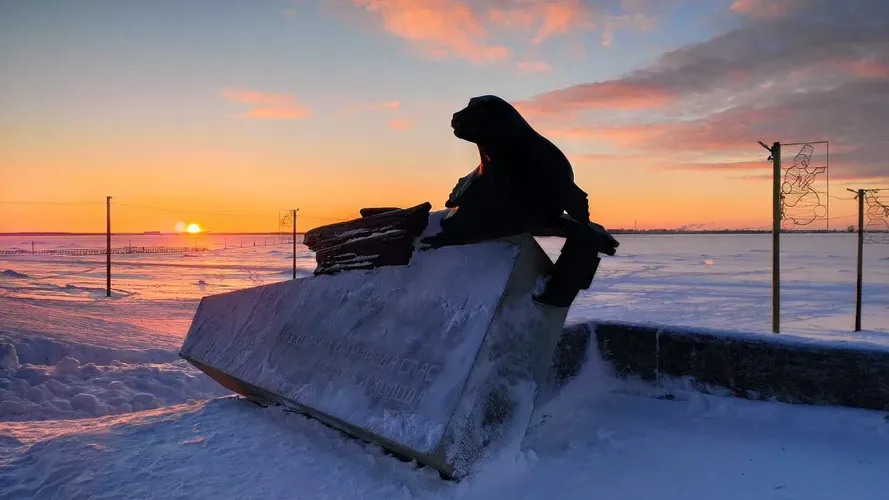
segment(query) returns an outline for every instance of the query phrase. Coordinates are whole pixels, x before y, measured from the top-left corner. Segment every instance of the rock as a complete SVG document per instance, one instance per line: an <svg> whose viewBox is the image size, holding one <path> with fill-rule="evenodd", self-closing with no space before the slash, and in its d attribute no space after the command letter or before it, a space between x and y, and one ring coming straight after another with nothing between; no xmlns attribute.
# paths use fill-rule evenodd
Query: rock
<svg viewBox="0 0 889 500"><path fill-rule="evenodd" d="M70 357L66 357L61 360L55 365L55 372L62 374L73 374L77 373L80 363L77 359Z"/></svg>
<svg viewBox="0 0 889 500"><path fill-rule="evenodd" d="M363 208L359 210L359 214L360 214L362 218L367 217L378 215L389 212L404 210L398 207L369 207L367 208Z"/></svg>
<svg viewBox="0 0 889 500"><path fill-rule="evenodd" d="M403 231L419 235L427 227L431 203L426 202L408 209L388 211L339 223L318 227L307 232L304 237L304 244L314 252L339 245L355 238L362 238L387 231Z"/></svg>
<svg viewBox="0 0 889 500"><path fill-rule="evenodd" d="M348 270L369 269L385 266L392 266L407 265L414 250L415 235L402 231L395 231L353 240L337 246L323 249L316 252L317 267L314 275L333 274Z"/></svg>
<svg viewBox="0 0 889 500"><path fill-rule="evenodd" d="M20 415L24 415L27 411L26 407L20 403L16 401L10 401L9 400L0 402L0 416L5 416L10 415L15 416Z"/></svg>
<svg viewBox="0 0 889 500"><path fill-rule="evenodd" d="M78 393L71 398L70 402L73 409L86 411L90 413L94 413L99 404L98 399L94 395L86 393Z"/></svg>
<svg viewBox="0 0 889 500"><path fill-rule="evenodd" d="M10 343L0 343L0 369L5 370L15 370L20 368L19 359L14 345Z"/></svg>
<svg viewBox="0 0 889 500"><path fill-rule="evenodd" d="M414 249L414 242L427 226L431 205L427 202L408 209L362 209L361 218L316 228L306 233L304 242L315 254L317 265L314 275L333 274L347 270L368 269L384 266L398 266L408 264Z"/></svg>

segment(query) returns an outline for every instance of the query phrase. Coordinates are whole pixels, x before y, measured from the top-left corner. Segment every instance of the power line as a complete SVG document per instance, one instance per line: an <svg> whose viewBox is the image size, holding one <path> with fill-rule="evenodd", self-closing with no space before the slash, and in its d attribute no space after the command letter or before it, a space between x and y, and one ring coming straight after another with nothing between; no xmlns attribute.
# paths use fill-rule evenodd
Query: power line
<svg viewBox="0 0 889 500"><path fill-rule="evenodd" d="M265 213L234 213L212 212L183 208L170 208L122 203L113 203L116 205L137 208L179 213L186 212L204 215L224 216L233 217L267 217L271 212ZM339 222L347 221L352 219L346 218L325 216L306 214L299 214L303 218Z"/></svg>
<svg viewBox="0 0 889 500"><path fill-rule="evenodd" d="M260 213L231 213L209 212L199 210L183 208L170 208L142 205L123 203L113 203L113 205L161 211L170 212L186 212L207 215L242 217L260 217L267 216L272 212Z"/></svg>
<svg viewBox="0 0 889 500"><path fill-rule="evenodd" d="M54 202L32 201L0 201L0 204L9 205L85 205L102 204L105 202Z"/></svg>
<svg viewBox="0 0 889 500"><path fill-rule="evenodd" d="M340 218L321 216L317 216L301 214L300 217L321 220L335 221L339 222L351 220L353 219L345 218Z"/></svg>
<svg viewBox="0 0 889 500"><path fill-rule="evenodd" d="M162 207L124 203L113 203L113 205L144 209L178 213L185 212L206 215L238 217L267 217L272 211L260 213L259 212L249 213L235 213L213 212L204 211L186 208L174 208ZM346 221L352 219L324 216L319 216L308 214L304 214L300 213L300 217L314 219L336 221Z"/></svg>
<svg viewBox="0 0 889 500"><path fill-rule="evenodd" d="M853 201L855 200L854 196L853 198L841 197L837 196L812 188L814 192L818 194L827 196L834 199L845 201Z"/></svg>

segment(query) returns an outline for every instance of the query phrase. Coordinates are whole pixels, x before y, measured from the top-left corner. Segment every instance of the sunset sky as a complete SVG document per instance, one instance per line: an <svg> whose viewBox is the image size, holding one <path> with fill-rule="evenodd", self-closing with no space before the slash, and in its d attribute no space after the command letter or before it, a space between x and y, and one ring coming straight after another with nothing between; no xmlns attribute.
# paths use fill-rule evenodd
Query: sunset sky
<svg viewBox="0 0 889 500"><path fill-rule="evenodd" d="M889 186L889 3L876 0L379 0L255 1L213 0L101 1L0 1L0 231L104 231L105 196L113 196L116 231L173 230L177 222L198 223L210 231L275 231L279 210L300 207L299 230L353 217L364 206L409 206L429 201L439 210L455 182L478 164L476 149L451 135L449 117L475 95L496 94L515 104L538 131L558 145L571 158L578 184L590 194L592 218L608 227L682 227L729 228L769 226L771 213L770 162L758 143L830 140L831 227L852 225L857 205L846 188ZM810 167L825 163L824 145L816 145ZM801 147L786 147L783 160L790 163Z"/></svg>

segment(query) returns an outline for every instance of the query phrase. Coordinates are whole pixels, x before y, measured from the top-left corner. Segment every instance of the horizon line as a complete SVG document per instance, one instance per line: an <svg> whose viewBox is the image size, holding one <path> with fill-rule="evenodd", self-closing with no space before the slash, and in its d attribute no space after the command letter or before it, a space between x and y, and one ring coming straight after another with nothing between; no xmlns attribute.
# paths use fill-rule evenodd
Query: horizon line
<svg viewBox="0 0 889 500"><path fill-rule="evenodd" d="M762 228L756 229L747 228L727 229L682 229L660 228L644 229L622 228L606 228L607 232L628 234L661 232L666 233L691 234L726 233L772 233L772 228ZM179 236L190 237L220 235L224 236L233 235L266 236L291 236L292 232L211 232L189 233L148 231L146 232L112 232L110 236ZM0 232L0 237L19 236L107 236L107 232L38 231L15 231L13 232ZM833 229L781 229L781 233L849 233L848 229L831 228ZM304 236L307 231L297 231L297 235Z"/></svg>

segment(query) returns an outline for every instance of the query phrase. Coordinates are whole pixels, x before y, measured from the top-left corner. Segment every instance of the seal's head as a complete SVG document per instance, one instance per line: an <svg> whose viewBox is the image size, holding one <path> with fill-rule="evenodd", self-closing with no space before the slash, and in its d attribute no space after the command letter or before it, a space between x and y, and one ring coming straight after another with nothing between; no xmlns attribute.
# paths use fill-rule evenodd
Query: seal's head
<svg viewBox="0 0 889 500"><path fill-rule="evenodd" d="M455 136L483 147L495 144L500 144L525 135L532 129L517 110L505 100L493 95L484 95L471 98L467 106L461 110L453 114L451 124Z"/></svg>

